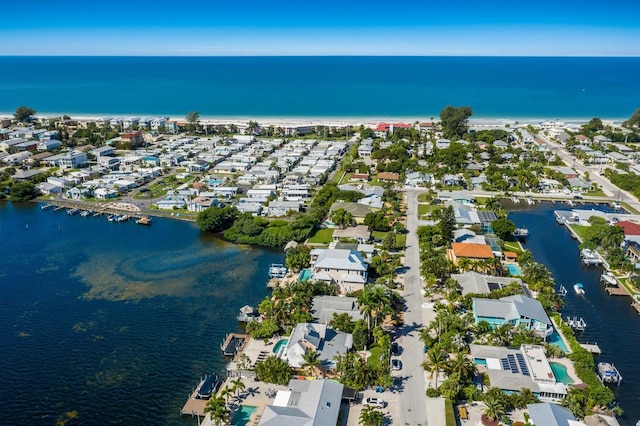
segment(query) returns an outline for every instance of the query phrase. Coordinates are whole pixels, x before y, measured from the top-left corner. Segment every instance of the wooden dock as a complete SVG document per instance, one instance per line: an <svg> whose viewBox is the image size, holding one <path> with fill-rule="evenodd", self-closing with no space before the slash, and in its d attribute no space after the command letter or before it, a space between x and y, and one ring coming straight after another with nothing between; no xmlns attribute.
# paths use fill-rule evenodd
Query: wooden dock
<svg viewBox="0 0 640 426"><path fill-rule="evenodd" d="M197 387L186 402L181 410L181 415L190 415L193 417L204 417L205 415L204 409L208 400L204 399L200 399L196 398L197 392Z"/></svg>
<svg viewBox="0 0 640 426"><path fill-rule="evenodd" d="M229 333L225 338L224 342L222 343L221 348L225 356L231 356L235 357L237 354L242 352L250 339L250 335L245 334L233 333Z"/></svg>
<svg viewBox="0 0 640 426"><path fill-rule="evenodd" d="M581 343L580 346L589 352L596 355L600 355L601 354L601 350L597 344L597 343L592 344L586 343Z"/></svg>
<svg viewBox="0 0 640 426"><path fill-rule="evenodd" d="M634 302L633 304L632 302L632 307L634 307L639 314L640 312L640 302Z"/></svg>
<svg viewBox="0 0 640 426"><path fill-rule="evenodd" d="M629 294L626 289L622 286L618 287L606 287L605 289L610 296L629 296Z"/></svg>

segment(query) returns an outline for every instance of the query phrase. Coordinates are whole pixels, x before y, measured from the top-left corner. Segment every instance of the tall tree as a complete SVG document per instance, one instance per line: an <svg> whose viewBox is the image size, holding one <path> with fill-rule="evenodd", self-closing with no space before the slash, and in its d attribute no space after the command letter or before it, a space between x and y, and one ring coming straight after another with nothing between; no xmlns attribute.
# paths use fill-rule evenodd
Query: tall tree
<svg viewBox="0 0 640 426"><path fill-rule="evenodd" d="M633 112L633 113L629 119L622 124L626 126L627 127L640 127L640 107Z"/></svg>
<svg viewBox="0 0 640 426"><path fill-rule="evenodd" d="M320 358L320 352L313 350L306 352L302 357L304 362L304 366L308 368L309 375L313 375L316 368L321 362Z"/></svg>
<svg viewBox="0 0 640 426"><path fill-rule="evenodd" d="M372 406L364 406L360 414L359 419L359 424L365 426L382 426L384 423L384 416L383 412L379 410Z"/></svg>
<svg viewBox="0 0 640 426"><path fill-rule="evenodd" d="M28 121L30 117L36 113L36 111L32 108L24 106L19 106L16 110L14 114L15 119L19 122L24 122Z"/></svg>
<svg viewBox="0 0 640 426"><path fill-rule="evenodd" d="M222 425L229 420L230 410L226 407L226 403L223 397L211 397L207 402L204 408L204 413L209 414L216 425Z"/></svg>
<svg viewBox="0 0 640 426"><path fill-rule="evenodd" d="M246 387L241 377L237 377L231 381L231 383L233 387L233 391L236 392L236 395L239 399L240 393L240 392L245 390L247 388Z"/></svg>
<svg viewBox="0 0 640 426"><path fill-rule="evenodd" d="M468 120L471 115L473 115L473 109L469 106L456 107L450 106L446 106L440 113L440 118L444 136L452 140L457 140L467 133L468 127Z"/></svg>
<svg viewBox="0 0 640 426"><path fill-rule="evenodd" d="M189 125L190 130L194 131L200 119L200 115L198 111L194 111L192 112L188 112L186 116L186 120Z"/></svg>
<svg viewBox="0 0 640 426"><path fill-rule="evenodd" d="M427 358L422 364L424 369L429 372L431 378L435 373L435 387L438 388L438 375L440 371L447 365L447 354L443 351L437 348L430 348L427 353Z"/></svg>

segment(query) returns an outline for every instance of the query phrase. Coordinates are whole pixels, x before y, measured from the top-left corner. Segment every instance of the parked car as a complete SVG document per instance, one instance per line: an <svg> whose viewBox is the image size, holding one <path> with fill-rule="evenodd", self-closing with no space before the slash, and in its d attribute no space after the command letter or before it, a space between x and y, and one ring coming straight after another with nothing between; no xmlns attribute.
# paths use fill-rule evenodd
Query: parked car
<svg viewBox="0 0 640 426"><path fill-rule="evenodd" d="M399 360L401 359L394 358L391 362L391 369L395 371L398 371L402 369L402 362Z"/></svg>
<svg viewBox="0 0 640 426"><path fill-rule="evenodd" d="M393 356L397 356L400 355L400 348L397 342L393 342L391 346L391 353Z"/></svg>
<svg viewBox="0 0 640 426"><path fill-rule="evenodd" d="M384 408L386 406L386 402L379 398L374 397L370 397L365 400L365 404L368 405L380 408Z"/></svg>

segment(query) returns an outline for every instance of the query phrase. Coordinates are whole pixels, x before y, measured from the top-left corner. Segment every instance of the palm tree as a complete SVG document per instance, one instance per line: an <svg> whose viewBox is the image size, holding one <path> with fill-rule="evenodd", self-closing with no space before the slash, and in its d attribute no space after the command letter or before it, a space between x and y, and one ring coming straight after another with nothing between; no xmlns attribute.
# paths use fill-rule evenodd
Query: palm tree
<svg viewBox="0 0 640 426"><path fill-rule="evenodd" d="M501 325L494 328L491 334L495 342L503 346L507 344L511 339L511 337L513 326L511 323L505 323Z"/></svg>
<svg viewBox="0 0 640 426"><path fill-rule="evenodd" d="M319 358L320 352L314 350L310 350L305 353L302 357L304 361L304 367L308 367L310 376L311 374L312 376L315 369L321 362Z"/></svg>
<svg viewBox="0 0 640 426"><path fill-rule="evenodd" d="M468 359L464 353L460 352L445 365L445 370L449 377L453 376L460 382L464 382L472 378L472 377L476 372L477 370L475 365L472 361Z"/></svg>
<svg viewBox="0 0 640 426"><path fill-rule="evenodd" d="M241 377L237 377L237 378L231 381L231 383L233 386L233 391L236 392L236 395L239 399L240 395L240 391L245 391L246 387Z"/></svg>
<svg viewBox="0 0 640 426"><path fill-rule="evenodd" d="M362 410L359 417L359 424L365 426L382 426L384 423L384 413L372 406L365 406Z"/></svg>
<svg viewBox="0 0 640 426"><path fill-rule="evenodd" d="M228 404L229 399L232 395L233 397L233 390L227 386L225 386L223 390L220 393L220 397L224 398L226 404Z"/></svg>
<svg viewBox="0 0 640 426"><path fill-rule="evenodd" d="M224 399L220 397L213 397L207 401L204 410L205 414L209 414L216 425L221 425L229 420L230 411L227 407Z"/></svg>
<svg viewBox="0 0 640 426"><path fill-rule="evenodd" d="M443 351L439 350L429 349L427 353L427 357L426 361L422 364L423 368L430 373L430 378L432 378L435 372L435 386L437 389L438 379L438 375L441 369L445 367L447 360L447 354Z"/></svg>
<svg viewBox="0 0 640 426"><path fill-rule="evenodd" d="M485 399L485 403L486 407L483 413L491 420L496 420L505 414L505 409L503 404L501 400L496 397L491 396Z"/></svg>

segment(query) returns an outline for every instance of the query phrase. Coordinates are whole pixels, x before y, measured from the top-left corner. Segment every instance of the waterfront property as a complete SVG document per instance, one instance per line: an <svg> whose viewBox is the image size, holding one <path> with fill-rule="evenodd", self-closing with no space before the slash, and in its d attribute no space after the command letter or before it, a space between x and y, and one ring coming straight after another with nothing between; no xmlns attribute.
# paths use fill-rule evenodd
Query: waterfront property
<svg viewBox="0 0 640 426"><path fill-rule="evenodd" d="M473 261L491 259L495 257L490 246L486 244L456 243L452 243L451 249L447 249L447 257L457 266L459 258L466 258Z"/></svg>
<svg viewBox="0 0 640 426"><path fill-rule="evenodd" d="M541 304L538 300L522 295L512 295L497 300L491 299L472 298L472 308L475 322L486 321L493 328L497 327L506 323L510 323L515 327L521 326L528 330L531 330L543 336L545 336L553 332L552 323Z"/></svg>
<svg viewBox="0 0 640 426"><path fill-rule="evenodd" d="M311 351L318 352L320 362L319 367L326 371L332 370L335 366L334 356L348 352L353 347L353 339L351 334L337 331L325 324L309 323L299 323L294 329L289 338L287 344L286 349L283 355L291 367L298 368L305 366L304 355Z"/></svg>
<svg viewBox="0 0 640 426"><path fill-rule="evenodd" d="M515 283L522 286L522 281L517 278L500 277L485 275L472 271L471 271L460 274L452 274L451 277L457 281L461 288L462 294L464 295L472 293L478 294L489 293L492 291L502 289L510 284Z"/></svg>
<svg viewBox="0 0 640 426"><path fill-rule="evenodd" d="M280 425L317 426L335 426L338 419L344 386L337 382L325 379L312 381L292 379L288 385L288 390L278 391L272 404L266 406L260 417L259 425Z"/></svg>
<svg viewBox="0 0 640 426"><path fill-rule="evenodd" d="M553 426L573 426L584 425L584 423L577 421L572 412L568 409L555 404L545 403L537 403L533 404L528 404L527 409L532 423L536 425Z"/></svg>
<svg viewBox="0 0 640 426"><path fill-rule="evenodd" d="M311 251L311 265L313 273L313 279L330 282L338 285L342 294L363 289L367 281L367 272L368 266L358 252L353 250L337 249L315 249Z"/></svg>
<svg viewBox="0 0 640 426"><path fill-rule="evenodd" d="M357 301L357 298L352 297L323 295L324 296L317 296L313 298L311 309L311 314L318 323L329 323L332 319L334 314L339 315L345 313L349 315L352 321L356 321L364 318L364 315L360 311Z"/></svg>
<svg viewBox="0 0 640 426"><path fill-rule="evenodd" d="M557 381L552 369L546 357L544 347L537 345L522 345L519 350L515 350L503 347L488 346L471 344L470 350L475 364L486 366L488 376L492 387L497 387L509 393L518 393L524 388L531 390L539 399L555 402L565 398L567 393L565 385Z"/></svg>

